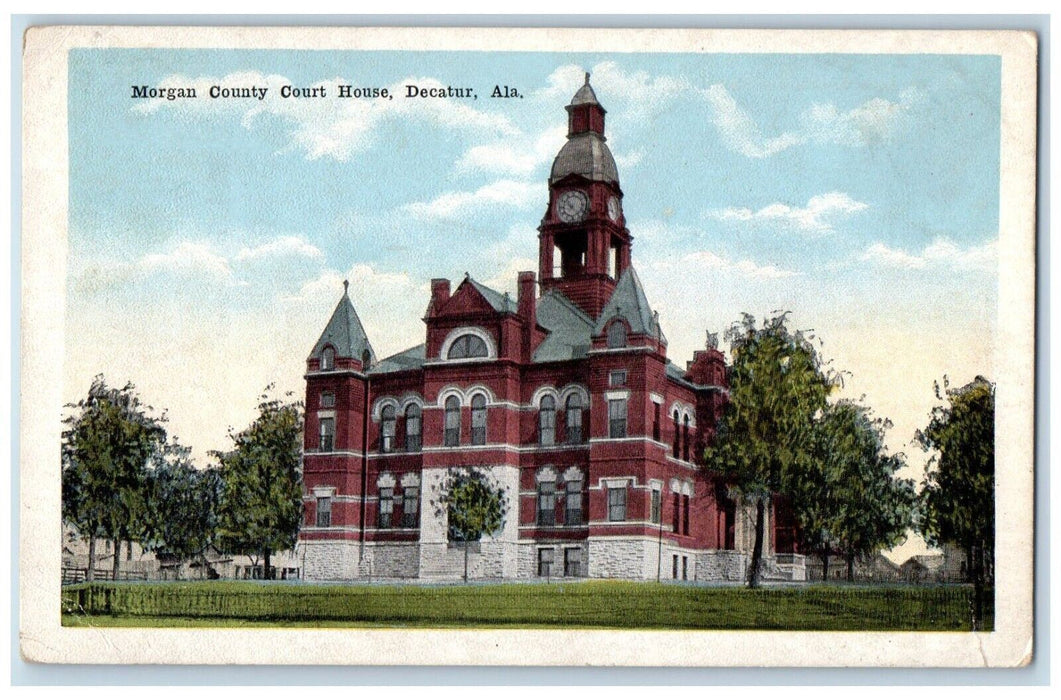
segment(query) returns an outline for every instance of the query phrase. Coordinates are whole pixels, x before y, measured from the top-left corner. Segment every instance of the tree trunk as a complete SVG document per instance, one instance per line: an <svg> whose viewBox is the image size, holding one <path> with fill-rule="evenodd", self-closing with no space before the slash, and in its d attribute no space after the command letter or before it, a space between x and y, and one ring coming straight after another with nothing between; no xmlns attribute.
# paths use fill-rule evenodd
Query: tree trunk
<svg viewBox="0 0 1061 700"><path fill-rule="evenodd" d="M972 628L973 631L981 631L983 627L984 583L984 565L983 547L981 543L973 546L974 576L974 594Z"/></svg>
<svg viewBox="0 0 1061 700"><path fill-rule="evenodd" d="M846 555L847 559L846 561L847 565L847 582L854 582L854 566L855 556L852 552Z"/></svg>
<svg viewBox="0 0 1061 700"><path fill-rule="evenodd" d="M112 581L117 581L118 577L120 561L121 539L116 537L114 540L114 558L112 566Z"/></svg>
<svg viewBox="0 0 1061 700"><path fill-rule="evenodd" d="M263 579L267 580L271 580L270 572L271 552L267 549L264 553L264 562Z"/></svg>
<svg viewBox="0 0 1061 700"><path fill-rule="evenodd" d="M829 549L827 544L825 548L821 554L821 558L823 566L823 576L822 581L827 582L828 581L829 565Z"/></svg>
<svg viewBox="0 0 1061 700"><path fill-rule="evenodd" d="M755 530L755 535L751 562L748 573L747 586L750 588L758 588L760 581L760 570L762 555L764 532L764 522L765 498L759 497L756 503Z"/></svg>
<svg viewBox="0 0 1061 700"><path fill-rule="evenodd" d="M469 542L465 540L464 545L464 570L463 577L464 583L468 583L468 570L469 548Z"/></svg>
<svg viewBox="0 0 1061 700"><path fill-rule="evenodd" d="M96 559L96 540L95 536L90 536L89 538L88 561L86 575L86 581L90 582L94 580L94 575Z"/></svg>

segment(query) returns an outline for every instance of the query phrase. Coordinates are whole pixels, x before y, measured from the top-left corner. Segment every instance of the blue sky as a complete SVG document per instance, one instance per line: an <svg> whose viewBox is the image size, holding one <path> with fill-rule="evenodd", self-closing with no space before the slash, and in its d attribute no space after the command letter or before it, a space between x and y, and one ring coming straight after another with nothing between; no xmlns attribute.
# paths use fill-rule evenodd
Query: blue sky
<svg viewBox="0 0 1061 700"><path fill-rule="evenodd" d="M514 290L516 270L536 268L536 228L546 208L548 167L564 139L567 104L587 69L608 117L607 134L618 164L636 266L670 340L669 357L681 365L702 345L705 330L722 330L746 311L762 316L776 309L792 310L794 325L817 330L824 355L849 374L843 390L894 421L888 446L910 456L911 476L919 473L925 457L908 443L933 404L932 381L948 374L959 383L992 371L997 298L1000 60L990 56L761 55L109 50L72 51L69 86L70 185L65 397L75 401L99 371L114 383L134 380L147 400L169 409L172 430L201 455L226 446L224 430L250 421L256 396L268 382L300 394L303 363L349 277L354 301L381 356L420 343L429 278L472 275L500 289ZM278 87L324 85L333 95L335 83L391 87L394 100L281 100ZM131 85L199 85L200 99L188 102L132 100ZM404 84L474 86L475 101L406 99ZM204 90L210 85L270 85L264 101L208 99ZM494 84L517 87L523 99L490 99Z"/></svg>

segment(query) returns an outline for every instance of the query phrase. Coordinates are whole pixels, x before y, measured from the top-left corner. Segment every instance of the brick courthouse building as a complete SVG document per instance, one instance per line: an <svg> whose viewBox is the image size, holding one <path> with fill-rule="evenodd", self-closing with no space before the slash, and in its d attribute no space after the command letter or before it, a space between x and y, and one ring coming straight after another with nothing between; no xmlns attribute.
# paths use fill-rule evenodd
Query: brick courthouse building
<svg viewBox="0 0 1061 700"><path fill-rule="evenodd" d="M379 360L346 292L308 358L304 465L305 519L298 542L307 580L391 579L453 580L463 575L464 549L448 541L447 516L437 505L438 485L453 471L474 466L506 494L507 514L502 529L472 547L469 570L471 578L524 579L563 577L706 580L740 579L750 554L753 533L748 511L729 498L726 483L697 464L727 397L724 355L712 346L697 352L684 370L667 359L667 340L631 263L631 235L625 224L617 167L605 139L605 111L599 103L587 78L568 106L569 138L554 160L548 184L548 206L539 228L539 272L519 272L516 300L466 277L453 289L448 279L433 279L425 316L426 342ZM770 574L802 579L801 556L774 556L775 550L792 552L792 529L768 526L765 551Z"/></svg>

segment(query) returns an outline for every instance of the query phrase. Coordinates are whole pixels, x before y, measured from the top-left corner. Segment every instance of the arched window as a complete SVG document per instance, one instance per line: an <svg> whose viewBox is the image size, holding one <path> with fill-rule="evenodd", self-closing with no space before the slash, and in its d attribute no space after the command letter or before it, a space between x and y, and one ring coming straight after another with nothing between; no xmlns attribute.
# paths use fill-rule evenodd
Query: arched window
<svg viewBox="0 0 1061 700"><path fill-rule="evenodd" d="M690 442L689 438L690 426L690 418L687 414L684 419L683 434L683 459L688 462L690 458Z"/></svg>
<svg viewBox="0 0 1061 700"><path fill-rule="evenodd" d="M566 401L565 414L566 441L570 444L578 444L582 442L582 408L581 399L578 394L573 394Z"/></svg>
<svg viewBox="0 0 1061 700"><path fill-rule="evenodd" d="M322 371L333 370L335 367L335 352L334 348L330 346L326 346L321 352L320 361L320 368Z"/></svg>
<svg viewBox="0 0 1061 700"><path fill-rule="evenodd" d="M613 349L626 347L627 343L627 330L625 324L621 321L616 320L610 325L607 332L607 347Z"/></svg>
<svg viewBox="0 0 1061 700"><path fill-rule="evenodd" d="M471 401L471 445L486 445L487 416L486 397L482 394L476 394Z"/></svg>
<svg viewBox="0 0 1061 700"><path fill-rule="evenodd" d="M382 452L392 452L395 447L396 413L394 405L389 404L383 407L381 414L381 439L380 448Z"/></svg>
<svg viewBox="0 0 1061 700"><path fill-rule="evenodd" d="M673 456L675 459L679 458L681 445L681 439L680 418L678 410L675 410L673 414L673 429L674 433L673 440Z"/></svg>
<svg viewBox="0 0 1061 700"><path fill-rule="evenodd" d="M450 345L446 359L452 360L457 359L484 358L489 356L488 348L486 343L483 339L476 335L468 333L459 337Z"/></svg>
<svg viewBox="0 0 1061 700"><path fill-rule="evenodd" d="M421 410L420 406L414 403L409 405L405 412L405 449L409 452L420 452L422 443L422 433Z"/></svg>
<svg viewBox="0 0 1061 700"><path fill-rule="evenodd" d="M444 442L445 446L458 446L460 442L460 401L458 397L454 396L450 396L445 403L445 431Z"/></svg>
<svg viewBox="0 0 1061 700"><path fill-rule="evenodd" d="M539 444L546 446L555 444L555 434L556 406L555 401L552 397L547 395L541 399L539 413Z"/></svg>

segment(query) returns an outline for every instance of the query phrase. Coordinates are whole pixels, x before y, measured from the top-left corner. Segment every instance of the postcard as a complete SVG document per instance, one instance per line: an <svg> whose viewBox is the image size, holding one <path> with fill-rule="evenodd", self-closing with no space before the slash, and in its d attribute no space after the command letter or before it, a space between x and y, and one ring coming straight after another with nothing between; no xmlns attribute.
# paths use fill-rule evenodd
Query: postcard
<svg viewBox="0 0 1061 700"><path fill-rule="evenodd" d="M634 29L51 27L30 28L23 49L20 584L22 656L38 663L1005 667L1032 659L1037 36L1015 31L841 31Z"/></svg>

